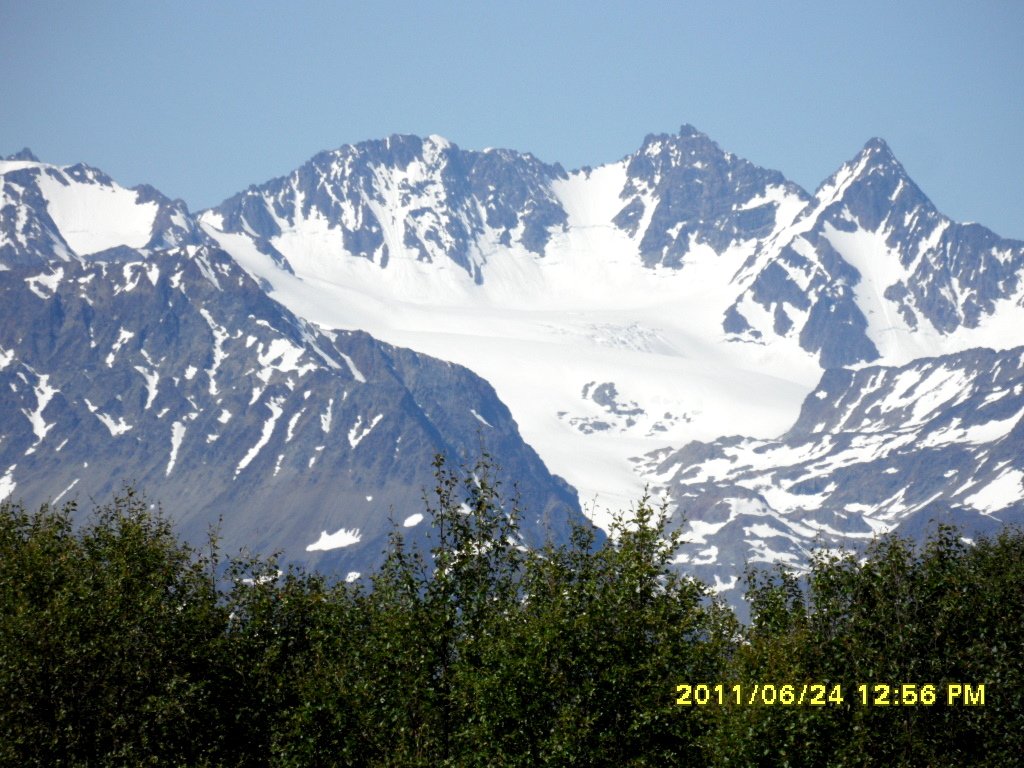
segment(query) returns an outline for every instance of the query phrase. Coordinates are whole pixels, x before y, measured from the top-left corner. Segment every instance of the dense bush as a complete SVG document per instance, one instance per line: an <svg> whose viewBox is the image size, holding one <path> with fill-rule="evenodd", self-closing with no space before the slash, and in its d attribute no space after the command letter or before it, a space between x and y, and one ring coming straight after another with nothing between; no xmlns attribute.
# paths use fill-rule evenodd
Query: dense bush
<svg viewBox="0 0 1024 768"><path fill-rule="evenodd" d="M364 588L259 560L223 562L179 543L165 517L129 488L76 528L74 504L28 512L15 503L0 503L0 764L16 766L172 765L207 766L637 766L1014 765L1024 753L1024 535L1014 529L967 546L953 529L940 527L921 548L895 536L879 539L862 557L818 555L803 578L783 570L749 572L750 626L742 626L695 581L669 567L678 534L666 534L664 512L644 499L617 520L607 542L598 546L587 529L576 529L567 545L528 550L520 544L517 505L505 503L485 460L461 477L439 461L429 503L436 543L429 553L409 548L396 531L384 564ZM845 700L822 706L676 705L676 683L739 684L840 684ZM935 684L942 692L932 706L863 706L856 684ZM946 683L985 684L985 706L946 705Z"/></svg>
<svg viewBox="0 0 1024 768"><path fill-rule="evenodd" d="M97 509L88 525L77 531L72 528L73 503L28 514L19 504L0 504L0 762L6 765L32 766L199 762L195 736L203 733L215 702L225 618L207 563L177 542L167 521L150 513L145 502L130 490L110 504Z"/></svg>
<svg viewBox="0 0 1024 768"><path fill-rule="evenodd" d="M723 765L860 766L885 765L911 766L1020 765L1024 747L1024 533L1009 528L995 538L967 545L953 528L940 525L921 548L893 535L874 541L862 558L821 554L814 558L804 581L785 571L750 573L748 597L754 618L734 659L733 674L747 681L840 684L844 703L825 707L734 707L723 713L718 763ZM948 704L948 684L984 685L984 706L965 706L962 698ZM892 705L898 699L913 701L926 684L936 687L934 705ZM913 685L904 697L897 694L903 684Z"/></svg>

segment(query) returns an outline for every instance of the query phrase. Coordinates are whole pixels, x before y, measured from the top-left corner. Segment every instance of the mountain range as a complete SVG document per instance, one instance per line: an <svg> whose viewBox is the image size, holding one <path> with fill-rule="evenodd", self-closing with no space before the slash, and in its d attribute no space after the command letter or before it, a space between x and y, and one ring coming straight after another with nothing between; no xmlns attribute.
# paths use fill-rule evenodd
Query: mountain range
<svg viewBox="0 0 1024 768"><path fill-rule="evenodd" d="M776 172L738 158L689 125L676 134L648 136L636 152L616 163L570 171L511 150L466 151L440 137L393 136L320 153L290 174L250 188L198 214L147 186L126 189L95 168L44 164L26 150L0 161L0 496L38 501L103 497L124 480L137 481L197 541L217 519L225 542L356 575L373 566L392 527L424 536L421 493L429 487L432 454L465 461L485 450L501 464L501 481L522 493L525 544L561 537L584 516L599 526L648 488L664 499L688 539L675 560L734 599L744 564L783 561L799 567L814 547L857 546L878 532L897 529L919 535L933 517L963 524L966 536L1024 518L1024 244L941 215L881 140L873 139L811 194Z"/></svg>

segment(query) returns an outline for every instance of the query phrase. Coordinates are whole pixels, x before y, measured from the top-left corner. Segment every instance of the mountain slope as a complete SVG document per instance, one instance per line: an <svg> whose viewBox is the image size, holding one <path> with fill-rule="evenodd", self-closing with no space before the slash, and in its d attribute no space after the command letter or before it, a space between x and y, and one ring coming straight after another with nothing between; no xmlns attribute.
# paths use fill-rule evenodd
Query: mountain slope
<svg viewBox="0 0 1024 768"><path fill-rule="evenodd" d="M442 140L398 137L324 153L287 178L269 182L198 216L204 230L289 309L326 328L362 328L387 341L468 366L485 377L512 408L528 442L587 499L615 508L630 503L643 489L626 458L675 442L720 435L723 423L743 424L766 436L786 428L820 372L813 358L790 339L755 348L724 344L721 316L735 298L732 275L754 251L759 237L788 226L808 196L781 177L722 151L704 135L686 126L678 136L651 136L633 156L605 167L568 173L507 151L466 152ZM427 205L443 227L448 247L423 258L422 238L395 235L419 230L420 210ZM496 230L488 215L466 213L491 211L492 200L510 201L506 219L517 226ZM386 243L388 260L345 245L356 242ZM487 186L453 169L492 168ZM470 253L471 269L447 256ZM615 390L618 405L600 401L606 394ZM311 200L346 201L336 209ZM383 242L366 233L381 230Z"/></svg>
<svg viewBox="0 0 1024 768"><path fill-rule="evenodd" d="M44 265L53 260L78 260L120 247L150 249L196 244L199 240L198 229L183 202L170 200L151 187L141 186L131 189L123 188L101 171L82 164L60 167L42 163L27 149L0 161L0 267Z"/></svg>
<svg viewBox="0 0 1024 768"><path fill-rule="evenodd" d="M365 329L386 340L468 366L490 380L547 462L600 507L626 505L645 483L630 459L672 445L735 433L770 439L789 427L825 369L869 362L892 364L979 347L1012 347L1012 327L1024 318L1021 302L1024 247L973 225L955 225L936 211L881 140L873 140L811 196L778 174L737 158L688 125L676 135L649 135L639 150L618 163L568 173L511 151L466 152L439 138L394 137L323 153L293 175L254 188L199 217L204 230L290 309L323 327ZM438 248L425 257L418 228L427 207L442 226ZM505 218L517 226L496 231L481 214L494 199L513 201ZM485 161L495 169L488 186L477 185L469 172ZM357 242L387 243L387 261L351 246Z"/></svg>
<svg viewBox="0 0 1024 768"><path fill-rule="evenodd" d="M569 172L512 150L466 151L439 137L394 136L321 153L287 176L255 186L196 216L146 187L128 191L86 165L56 169L23 152L1 163L0 276L12 304L0 364L11 392L0 450L0 491L27 489L44 474L36 453L49 451L59 411L94 431L88 450L125 451L109 468L132 467L154 484L186 467L201 476L216 464L231 470L215 493L266 507L266 543L285 539L291 552L311 544L310 528L280 513L283 489L320 511L339 493L349 508L335 517L318 511L320 531L360 529L364 542L380 534L361 505L412 499L411 469L390 454L397 445L435 446L453 455L474 454L472 434L496 431L508 477L528 478L538 516L554 521L575 515L572 490L549 475L544 465L573 484L597 523L653 485L689 518L694 542L678 559L727 589L746 558L801 561L817 536L827 545L856 542L890 527L920 528L930 515L953 516L974 526L1020 515L1019 328L1024 327L1024 244L941 215L882 141L874 138L811 195L781 175L735 156L689 125L676 135L649 135L637 151L618 162ZM144 422L156 436L144 462L125 448ZM150 381L154 398L177 393L177 405L153 421ZM66 344L69 364L90 375L70 378L50 347ZM152 318L187 328L194 350ZM239 491L259 468L257 491ZM96 391L89 376L108 366ZM160 357L147 340L162 339Z"/></svg>
<svg viewBox="0 0 1024 768"><path fill-rule="evenodd" d="M1002 239L980 225L960 225L941 215L908 175L882 139L872 139L856 157L825 182L792 225L764 242L741 271L747 287L728 311L725 328L746 341L777 335L798 337L802 348L818 354L823 368L875 361L902 364L915 358L979 346L1006 345L1010 329L1024 319L1021 308L1024 243Z"/></svg>
<svg viewBox="0 0 1024 768"><path fill-rule="evenodd" d="M382 553L393 521L413 539L426 535L421 493L432 486L431 461L438 452L459 463L489 451L503 468L499 475L509 492L515 479L530 517L524 521L524 539L532 544L566 535L570 519L583 522L574 491L549 473L535 452L523 443L514 420L487 383L463 368L380 343L363 332L323 332L273 302L230 257L193 228L191 238L202 244L138 249L139 228L108 232L105 250L89 253L67 232L68 210L90 209L102 195L133 195L93 174L94 183L109 190L89 190L72 205L57 196L35 196L36 207L26 212L24 195L7 204L20 207L14 221L51 219L52 248L46 263L28 238L14 240L0 283L0 495L33 503L107 497L123 481L134 481L165 506L189 539L200 542L218 518L225 546L232 552L243 546L267 553L280 550L286 558L354 572L367 569ZM52 178L67 171L37 164L31 176ZM159 211L147 225L149 247L159 234ZM11 185L25 189L29 184L20 167Z"/></svg>
<svg viewBox="0 0 1024 768"><path fill-rule="evenodd" d="M694 567L711 582L736 587L732 578L748 563L783 561L799 567L815 546L855 548L877 532L906 528L919 533L932 518L963 525L967 535L990 530L1002 522L1024 522L1024 346L1005 351L976 349L937 358L925 358L901 367L875 366L829 370L803 404L800 416L789 431L774 440L728 437L649 455L644 468L649 479L670 494L689 521L686 529L690 542L681 552L677 561Z"/></svg>
<svg viewBox="0 0 1024 768"><path fill-rule="evenodd" d="M560 167L544 165L531 156L500 150L481 153L465 152L439 137L395 136L319 154L290 175L250 189L227 200L206 218L226 232L245 232L285 269L304 271L311 268L310 260L328 251L345 252L385 268L392 258L455 265L479 282L487 251L515 241L534 254L541 254L550 237L550 229L564 225L565 215L549 190L550 181L565 175Z"/></svg>

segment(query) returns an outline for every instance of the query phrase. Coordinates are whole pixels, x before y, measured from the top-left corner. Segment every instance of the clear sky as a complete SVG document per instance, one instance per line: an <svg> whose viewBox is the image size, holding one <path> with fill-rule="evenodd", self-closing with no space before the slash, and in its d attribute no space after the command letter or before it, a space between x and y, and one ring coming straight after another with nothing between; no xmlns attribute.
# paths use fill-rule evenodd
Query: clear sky
<svg viewBox="0 0 1024 768"><path fill-rule="evenodd" d="M0 0L0 155L29 146L42 160L62 164L81 161L99 167L124 184L149 183L198 211L246 187L288 172L322 149L394 133L441 134L465 148L510 147L571 168L616 160L636 150L647 133L673 132L690 122L725 148L812 190L873 136L882 136L939 209L958 220L980 221L1005 236L1024 238L1024 6L1020 0L842 2L745 0L598 3L569 1L467 2L269 2L241 0L115 2Z"/></svg>

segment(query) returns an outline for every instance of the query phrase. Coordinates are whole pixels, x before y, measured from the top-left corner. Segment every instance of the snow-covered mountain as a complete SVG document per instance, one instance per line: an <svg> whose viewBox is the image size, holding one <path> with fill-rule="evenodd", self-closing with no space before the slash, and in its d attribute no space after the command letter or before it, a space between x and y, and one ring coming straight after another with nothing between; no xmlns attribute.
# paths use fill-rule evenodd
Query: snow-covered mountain
<svg viewBox="0 0 1024 768"><path fill-rule="evenodd" d="M42 163L27 149L5 159L0 170L0 264L7 266L42 266L54 261L80 261L86 256L98 258L111 249L156 249L198 243L199 232L183 201L171 201L150 186L124 189L101 171L82 164L60 167Z"/></svg>
<svg viewBox="0 0 1024 768"><path fill-rule="evenodd" d="M524 522L524 539L533 544L567 535L570 520L583 521L573 489L547 471L537 454L523 443L512 416L487 383L464 368L384 344L359 331L321 331L266 296L252 278L196 228L188 211L165 227L149 190L125 190L97 172L58 168L24 160L0 162L7 197L2 211L13 222L0 280L0 495L30 502L105 499L125 481L137 483L175 518L185 536L200 544L215 523L229 552L243 547L350 573L363 571L380 557L394 524L413 540L425 535L422 493L433 486L431 462L437 452L461 462L489 450L503 467L499 477L511 494L513 479L530 478L520 489L529 516ZM88 178L86 190L70 204L44 179L71 179ZM98 223L100 236L82 228L92 214ZM194 244L173 245L175 232ZM38 246L44 236L52 245L49 254Z"/></svg>
<svg viewBox="0 0 1024 768"><path fill-rule="evenodd" d="M936 358L924 358L901 367L877 366L826 371L791 429L775 439L724 437L709 443L693 442L677 450L667 449L647 457L646 474L669 491L686 517L687 543L676 559L712 583L732 587L745 564L781 561L797 566L805 562L811 546L855 548L878 532L899 529L920 535L931 519L958 524L972 531L990 531L1000 523L1024 521L1024 346L1005 351L976 349Z"/></svg>
<svg viewBox="0 0 1024 768"><path fill-rule="evenodd" d="M288 177L255 187L199 217L204 229L294 311L326 327L363 328L384 339L467 365L492 382L549 465L580 489L582 498L613 507L629 502L647 481L628 460L661 448L733 433L772 438L790 426L825 368L868 362L895 364L979 346L1012 346L1012 328L1024 318L1019 305L1023 248L975 225L957 226L938 214L881 141L873 140L812 196L774 172L735 157L688 125L676 135L649 136L637 152L615 164L570 173L509 151L466 152L441 139L398 137L323 153ZM485 161L491 173L485 186L452 169L477 169ZM439 223L431 237L417 235L424 214ZM515 200L506 210L496 192L504 179ZM375 246L354 252L346 243L368 241ZM499 231L489 221L515 223ZM447 244L432 251L424 242Z"/></svg>
<svg viewBox="0 0 1024 768"><path fill-rule="evenodd" d="M439 137L394 136L321 153L290 175L257 185L198 215L146 188L126 191L93 169L48 167L25 152L4 161L0 233L0 277L47 306L71 300L71 275L89 285L128 285L130 263L144 273L169 258L193 265L203 279L234 285L286 320L262 318L275 329L294 328L288 340L322 368L349 358L358 370L370 367L352 341L391 361L419 352L423 368L445 367L422 354L467 367L487 381L510 412L506 423L464 371L449 398L484 398L446 409L433 428L451 444L466 447L466 428L501 421L517 456L516 426L552 472L570 481L594 521L636 499L646 484L669 494L673 507L689 517L694 543L679 559L725 588L745 559L803 558L818 535L827 545L848 542L886 528L920 526L922 515L951 514L975 524L1020 517L1022 446L1018 402L1024 320L1024 244L942 217L880 139L873 139L813 193L726 151L689 125L675 135L648 136L637 151L617 163L571 171L510 150L466 151ZM235 468L275 419L260 455L277 461L273 441L293 434L280 428L299 412L256 398L251 440L225 463ZM546 515L567 491L525 459L507 468L537 487ZM216 324L239 344L255 322L240 308ZM239 375L256 375L274 340L253 345ZM0 352L6 376L25 355L22 340L9 340ZM211 368L220 336L206 323L206 360L193 363L197 376ZM38 398L19 418L33 436L44 411ZM122 327L110 319L101 355L111 355ZM348 413L350 428L376 418L368 410ZM331 377L319 404L343 397ZM414 392L404 367L390 362L400 385ZM54 386L25 373L35 393ZM203 309L217 319L214 292ZM16 450L4 460L25 467ZM416 385L445 379L433 372Z"/></svg>
<svg viewBox="0 0 1024 768"><path fill-rule="evenodd" d="M826 181L791 226L764 241L738 275L746 289L728 311L725 327L739 338L754 342L773 335L797 337L804 349L818 354L823 368L877 361L901 364L920 357L985 345L999 347L1014 343L1013 332L1024 319L1021 308L1024 243L1002 239L978 224L960 225L941 215L909 177L883 140L873 138L853 160Z"/></svg>
<svg viewBox="0 0 1024 768"><path fill-rule="evenodd" d="M570 173L504 149L469 153L443 140L397 137L323 153L288 177L255 187L198 217L203 229L291 310L326 328L364 328L379 338L468 366L492 383L549 466L579 489L583 500L614 508L633 501L645 485L627 458L693 438L711 438L741 425L767 437L788 427L820 373L816 360L791 339L781 338L775 346L726 344L722 317L738 293L729 281L765 237L789 225L806 203L807 194L781 177L722 151L704 135L686 126L678 136L650 136L635 154L609 166Z"/></svg>
<svg viewBox="0 0 1024 768"><path fill-rule="evenodd" d="M275 258L283 268L303 271L317 256L334 257L341 251L385 268L393 257L428 263L453 264L478 282L488 251L515 241L529 252L542 256L553 228L565 225L565 214L551 190L551 181L566 176L561 167L544 165L532 156L499 150L482 153L464 152L440 137L395 136L319 154L288 177L276 179L230 198L205 218L223 231L249 233L264 251Z"/></svg>

